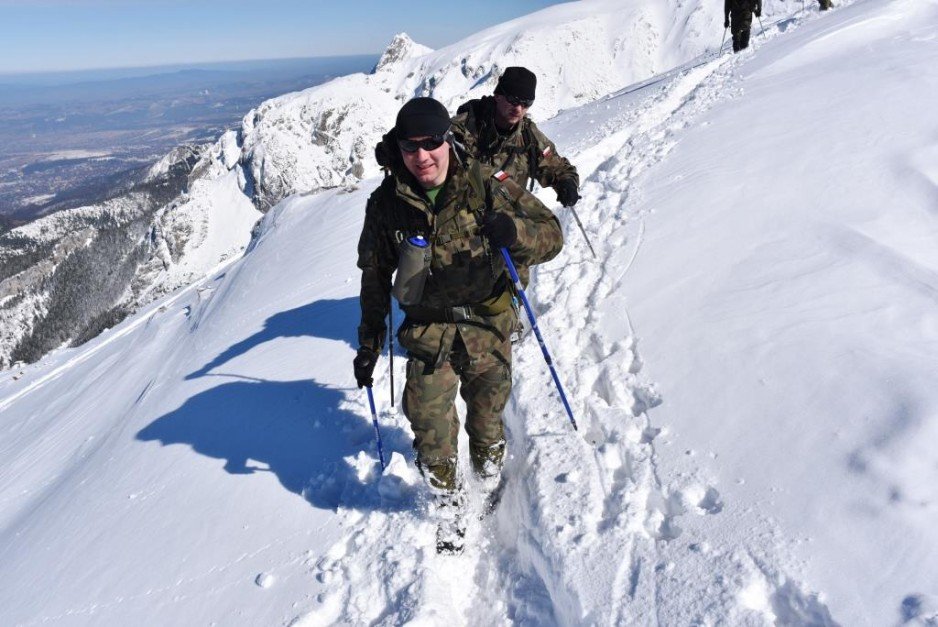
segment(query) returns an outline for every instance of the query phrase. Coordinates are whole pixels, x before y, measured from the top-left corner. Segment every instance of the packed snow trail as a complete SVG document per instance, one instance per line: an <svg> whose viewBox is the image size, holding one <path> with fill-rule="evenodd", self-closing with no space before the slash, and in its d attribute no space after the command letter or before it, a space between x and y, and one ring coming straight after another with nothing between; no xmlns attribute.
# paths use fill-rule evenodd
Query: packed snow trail
<svg viewBox="0 0 938 627"><path fill-rule="evenodd" d="M667 430L653 424L647 413L663 400L642 373L643 365L626 304L617 288L639 250L644 230L643 210L630 200L633 179L665 158L682 130L728 93L741 57L707 55L661 77L565 114L566 127L579 129L580 136L562 139L584 180L577 208L601 260L594 263L569 211L556 207L549 189L542 196L561 216L567 239L562 261L535 270L531 288L537 316L580 425L579 435L572 431L532 333L516 351L513 395L505 414L509 443L506 492L493 518L470 526L465 554L439 557L434 551L434 527L423 505L397 516L346 514L354 532L317 565L320 579L329 582L319 609L297 618L295 625L368 624L642 624L739 623L771 620L773 606L813 624L833 624L823 603L785 575L771 546L761 548L737 538L709 538L705 518L721 515L725 507L718 488L702 476L689 476L677 484L663 484L658 472L654 440ZM420 479L398 454L379 483L420 493ZM775 532L760 521L751 521L751 538ZM602 111L603 127L592 131L582 122ZM382 363L374 389L387 389ZM684 536L684 520L702 519ZM384 416L404 428L402 415ZM348 399L362 411L357 394Z"/></svg>

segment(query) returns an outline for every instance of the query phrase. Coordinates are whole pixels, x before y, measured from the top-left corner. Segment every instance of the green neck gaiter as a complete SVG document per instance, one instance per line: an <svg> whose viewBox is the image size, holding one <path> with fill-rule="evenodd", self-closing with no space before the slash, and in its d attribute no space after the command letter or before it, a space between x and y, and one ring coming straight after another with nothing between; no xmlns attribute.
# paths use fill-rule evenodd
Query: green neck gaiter
<svg viewBox="0 0 938 627"><path fill-rule="evenodd" d="M442 184L435 187L424 190L426 195L429 199L434 207L436 206L436 200L440 191L444 185Z"/></svg>

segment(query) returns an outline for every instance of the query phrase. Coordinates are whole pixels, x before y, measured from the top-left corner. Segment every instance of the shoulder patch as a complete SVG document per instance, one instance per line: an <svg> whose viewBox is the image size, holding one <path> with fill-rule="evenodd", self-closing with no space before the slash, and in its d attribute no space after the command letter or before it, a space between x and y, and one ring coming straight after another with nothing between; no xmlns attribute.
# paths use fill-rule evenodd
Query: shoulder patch
<svg viewBox="0 0 938 627"><path fill-rule="evenodd" d="M493 174L493 178L497 179L498 181L503 182L511 176L503 170L499 170Z"/></svg>
<svg viewBox="0 0 938 627"><path fill-rule="evenodd" d="M550 155L552 151L551 152L551 148L549 145L542 151L542 156L546 157Z"/></svg>

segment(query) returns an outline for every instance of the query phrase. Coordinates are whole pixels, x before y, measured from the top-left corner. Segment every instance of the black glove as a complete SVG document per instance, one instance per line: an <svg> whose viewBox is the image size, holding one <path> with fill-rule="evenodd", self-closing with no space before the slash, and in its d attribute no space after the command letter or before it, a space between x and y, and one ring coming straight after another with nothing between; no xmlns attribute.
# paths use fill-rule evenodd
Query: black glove
<svg viewBox="0 0 938 627"><path fill-rule="evenodd" d="M353 361L354 373L359 388L366 387L372 387L373 381L372 376L379 356L372 349L365 347L360 347L356 356Z"/></svg>
<svg viewBox="0 0 938 627"><path fill-rule="evenodd" d="M514 244L517 240L517 228L512 218L505 214L489 212L484 216L481 228L482 234L487 237L491 245L496 248L507 248Z"/></svg>
<svg viewBox="0 0 938 627"><path fill-rule="evenodd" d="M761 11L762 10L758 9L754 12L756 17L759 18L761 17Z"/></svg>
<svg viewBox="0 0 938 627"><path fill-rule="evenodd" d="M555 190L557 194L557 200L565 207L573 207L579 199L578 191L576 183L570 179L562 179L558 184Z"/></svg>
<svg viewBox="0 0 938 627"><path fill-rule="evenodd" d="M724 24L724 28L729 28L730 22L729 23L729 18L725 18Z"/></svg>

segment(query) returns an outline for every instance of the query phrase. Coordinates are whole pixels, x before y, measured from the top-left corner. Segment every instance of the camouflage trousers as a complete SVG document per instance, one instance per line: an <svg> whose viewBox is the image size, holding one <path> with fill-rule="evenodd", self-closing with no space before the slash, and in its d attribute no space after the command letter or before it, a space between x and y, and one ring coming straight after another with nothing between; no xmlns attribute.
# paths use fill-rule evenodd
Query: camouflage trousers
<svg viewBox="0 0 938 627"><path fill-rule="evenodd" d="M423 362L413 357L408 361L403 401L403 410L415 435L414 442L418 466L431 487L447 491L459 488L456 474L457 440L460 424L455 405L457 390L466 403L467 410L465 428L469 438L470 456L474 470L483 477L500 472L505 446L502 413L509 397L512 385L510 364L511 344L507 339L497 349L471 358L461 337L457 334L447 359L431 373Z"/></svg>

